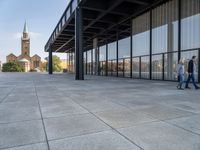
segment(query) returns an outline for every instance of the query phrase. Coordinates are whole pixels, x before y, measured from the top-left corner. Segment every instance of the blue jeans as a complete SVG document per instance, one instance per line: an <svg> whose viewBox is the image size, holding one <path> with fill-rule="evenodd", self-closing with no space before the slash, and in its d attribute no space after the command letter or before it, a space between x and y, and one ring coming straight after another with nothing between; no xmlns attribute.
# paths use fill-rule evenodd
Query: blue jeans
<svg viewBox="0 0 200 150"><path fill-rule="evenodd" d="M188 85L191 79L192 79L192 82L196 89L197 87L197 86L195 82L195 78L193 73L191 74L189 74L188 79L187 79L185 87L188 87Z"/></svg>
<svg viewBox="0 0 200 150"><path fill-rule="evenodd" d="M182 88L182 86L184 82L184 74L180 74L182 75L179 75L179 80L178 87Z"/></svg>

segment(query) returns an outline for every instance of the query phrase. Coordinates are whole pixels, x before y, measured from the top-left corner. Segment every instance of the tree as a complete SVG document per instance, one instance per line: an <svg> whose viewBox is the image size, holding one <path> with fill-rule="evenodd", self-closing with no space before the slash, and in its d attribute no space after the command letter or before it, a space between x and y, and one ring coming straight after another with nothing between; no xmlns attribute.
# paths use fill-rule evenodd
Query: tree
<svg viewBox="0 0 200 150"><path fill-rule="evenodd" d="M52 59L53 63L52 61L53 71L55 72L61 72L62 70L61 62L62 62L58 56L54 55L53 54ZM48 58L47 59L48 61Z"/></svg>
<svg viewBox="0 0 200 150"><path fill-rule="evenodd" d="M2 68L2 72L24 72L25 71L23 67L19 64L15 62L7 62L9 63L4 63Z"/></svg>

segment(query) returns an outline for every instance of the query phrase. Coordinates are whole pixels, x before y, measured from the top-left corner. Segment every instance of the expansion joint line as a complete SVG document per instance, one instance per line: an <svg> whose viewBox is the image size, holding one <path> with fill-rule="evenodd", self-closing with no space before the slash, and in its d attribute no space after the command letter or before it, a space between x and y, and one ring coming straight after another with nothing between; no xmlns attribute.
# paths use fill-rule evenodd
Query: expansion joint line
<svg viewBox="0 0 200 150"><path fill-rule="evenodd" d="M39 108L41 118L44 132L45 136L45 140L46 140L48 150L50 150L50 148L49 144L46 130L44 121L43 117L40 103L39 98L37 92L36 86L34 80L33 82L34 86L36 95Z"/></svg>
<svg viewBox="0 0 200 150"><path fill-rule="evenodd" d="M73 101L74 102L86 110L97 119L105 124L109 127L114 131L130 142L134 145L141 149L141 150L145 150L133 141L121 133L116 129L110 125L100 118L95 114L82 105L78 103L72 98L71 98Z"/></svg>

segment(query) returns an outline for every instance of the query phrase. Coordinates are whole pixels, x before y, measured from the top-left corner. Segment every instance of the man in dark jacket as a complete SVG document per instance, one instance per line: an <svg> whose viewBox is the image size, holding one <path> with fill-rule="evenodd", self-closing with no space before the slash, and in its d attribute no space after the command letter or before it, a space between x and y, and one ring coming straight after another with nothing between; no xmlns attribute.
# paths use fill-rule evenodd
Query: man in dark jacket
<svg viewBox="0 0 200 150"><path fill-rule="evenodd" d="M195 81L194 72L195 74L196 65L195 64L196 60L196 56L193 56L191 60L189 61L188 66L188 78L186 82L185 88L191 89L190 88L188 85L191 79L192 79L192 82L195 87L195 89L199 89L200 88L196 85Z"/></svg>

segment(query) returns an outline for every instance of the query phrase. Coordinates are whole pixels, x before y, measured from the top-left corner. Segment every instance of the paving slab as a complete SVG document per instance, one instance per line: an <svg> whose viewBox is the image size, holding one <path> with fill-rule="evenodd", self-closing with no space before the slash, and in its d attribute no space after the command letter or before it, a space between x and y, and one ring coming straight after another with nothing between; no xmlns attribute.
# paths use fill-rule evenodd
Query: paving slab
<svg viewBox="0 0 200 150"><path fill-rule="evenodd" d="M15 147L12 148L4 149L2 150L48 150L47 144L45 143L39 143L35 144L23 146Z"/></svg>
<svg viewBox="0 0 200 150"><path fill-rule="evenodd" d="M126 109L120 109L122 110L117 110L107 111L96 113L95 114L105 122L111 126L115 128L129 127L134 125L147 123L150 122L156 121L156 119L152 118L152 117L138 111L134 111Z"/></svg>
<svg viewBox="0 0 200 150"><path fill-rule="evenodd" d="M107 131L103 132L85 135L71 138L63 139L54 141L50 141L50 149L53 150L141 150L141 149L123 137L116 133L112 131Z"/></svg>
<svg viewBox="0 0 200 150"><path fill-rule="evenodd" d="M4 103L0 105L0 123L8 123L21 121L32 120L41 119L41 115L40 114L39 109L38 107L34 107L29 105L25 105L25 103L24 102L21 106L19 103Z"/></svg>
<svg viewBox="0 0 200 150"><path fill-rule="evenodd" d="M144 124L146 125L141 125L134 127L121 129L119 130L122 134L126 136L131 140L142 147L145 150L199 150L200 148L200 136L195 134L193 134L177 127L168 124L163 122L154 122L156 123Z"/></svg>
<svg viewBox="0 0 200 150"><path fill-rule="evenodd" d="M200 135L200 115L196 115L194 116L181 118L169 120L165 121L169 123L170 123L182 128L190 131L194 133L196 133Z"/></svg>
<svg viewBox="0 0 200 150"><path fill-rule="evenodd" d="M154 105L154 106L146 108L143 108L138 111L140 111L149 115L150 115L155 118L161 120L166 120L176 118L182 117L195 115L196 114L188 111L187 111L176 108L166 106L162 105Z"/></svg>
<svg viewBox="0 0 200 150"><path fill-rule="evenodd" d="M41 121L25 121L27 122L22 122L6 124L0 124L0 149L3 148L8 148L16 146L26 145L39 142L45 142L45 136L43 128L42 123Z"/></svg>
<svg viewBox="0 0 200 150"><path fill-rule="evenodd" d="M42 112L44 118L55 117L65 116L67 115L82 114L87 113L89 112L77 104L72 102L69 102L67 105L66 101L64 104L60 102L56 103L53 104L55 105L48 105L44 106L41 108Z"/></svg>
<svg viewBox="0 0 200 150"><path fill-rule="evenodd" d="M78 115L62 117L53 118L49 118L44 120L46 128L47 134L49 140L53 140L63 138L77 136L84 134L87 134L102 131L111 129L92 115L90 114L84 114L82 115Z"/></svg>

